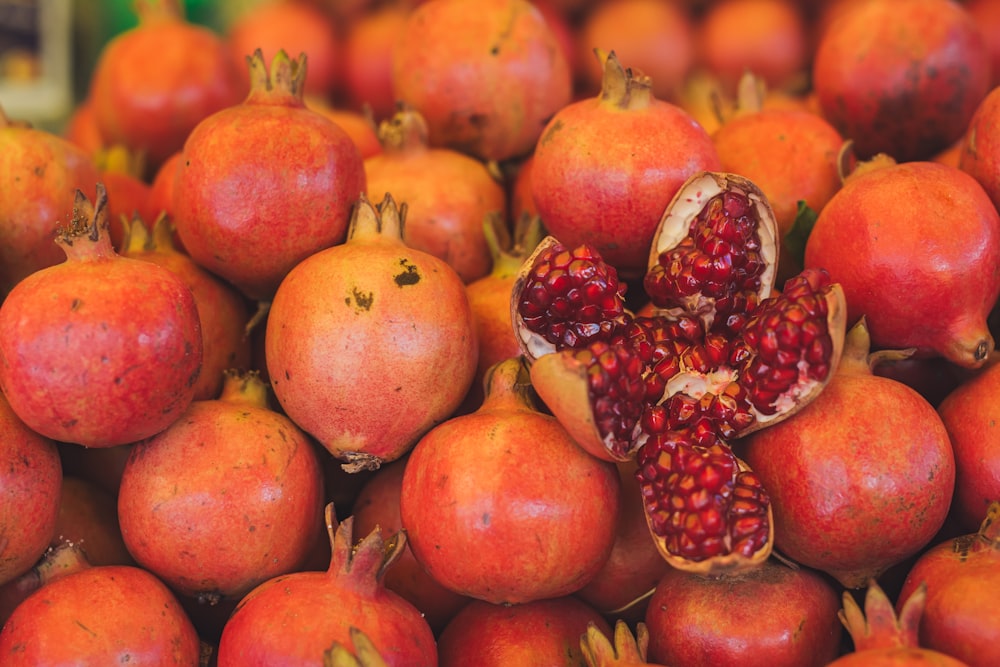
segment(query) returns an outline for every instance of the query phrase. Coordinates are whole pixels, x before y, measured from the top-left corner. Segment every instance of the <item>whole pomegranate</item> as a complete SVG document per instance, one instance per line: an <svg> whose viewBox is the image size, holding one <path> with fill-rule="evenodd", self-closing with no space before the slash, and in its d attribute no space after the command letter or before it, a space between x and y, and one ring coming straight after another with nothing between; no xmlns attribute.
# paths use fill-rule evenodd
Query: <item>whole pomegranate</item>
<svg viewBox="0 0 1000 667"><path fill-rule="evenodd" d="M62 478L62 470L56 443L28 428L11 409L6 399L0 393L0 486L3 490L0 502L0 585L7 583L30 569L46 550L55 535L59 513Z"/></svg>
<svg viewBox="0 0 1000 667"><path fill-rule="evenodd" d="M843 592L843 607L839 613L841 621L853 640L853 651L829 663L827 667L969 667L966 662L934 650L920 646L917 632L926 602L926 586L917 587L906 599L901 599L898 616L889 598L873 578L869 583L865 595L863 612L850 591Z"/></svg>
<svg viewBox="0 0 1000 667"><path fill-rule="evenodd" d="M402 3L380 3L377 7L360 15L347 23L343 42L342 85L350 107L356 109L369 108L375 119L388 119L395 113L397 101L393 93L393 50L396 42L402 34L411 8Z"/></svg>
<svg viewBox="0 0 1000 667"><path fill-rule="evenodd" d="M610 634L610 628L599 612L575 597L556 597L514 605L499 605L479 600L472 601L457 614L439 636L440 667L462 667L470 664L479 667L506 667L514 665L584 665L584 654L581 648L581 639L591 624L604 635Z"/></svg>
<svg viewBox="0 0 1000 667"><path fill-rule="evenodd" d="M848 4L823 31L812 63L812 83L822 113L853 145L859 156L866 159L882 152L901 162L928 159L960 138L975 110L991 87L990 56L984 38L972 17L959 3L951 0L874 0Z"/></svg>
<svg viewBox="0 0 1000 667"><path fill-rule="evenodd" d="M223 629L217 652L217 667L268 667L274 665L319 665L325 652L336 641L350 644L352 627L365 633L389 667L433 667L438 664L438 654L432 631L418 610L397 594L385 588L382 577L406 544L405 532L384 536L377 529L355 542L352 517L337 524L332 505L327 505L325 515L332 551L329 569L325 571L300 571L270 579L257 587L241 600Z"/></svg>
<svg viewBox="0 0 1000 667"><path fill-rule="evenodd" d="M44 585L18 605L0 631L0 652L4 664L10 667L77 664L96 665L126 664L131 665L197 667L200 663L201 646L194 627L171 591L154 575L139 567L107 565L83 568Z"/></svg>
<svg viewBox="0 0 1000 667"><path fill-rule="evenodd" d="M107 447L134 442L158 433L176 420L191 402L203 359L202 336L196 302L188 285L172 271L149 263L116 255L108 237L107 194L99 183L94 203L77 190L73 222L61 230L56 241L65 252L66 262L37 271L18 283L0 307L0 386L14 412L32 429L55 440L93 447Z"/></svg>
<svg viewBox="0 0 1000 667"><path fill-rule="evenodd" d="M530 153L551 116L571 100L571 69L556 37L540 11L529 0L480 0L474 7L463 0L427 0L411 11L393 49L393 95L422 113L428 125L430 145L451 147L485 160L503 161Z"/></svg>
<svg viewBox="0 0 1000 667"><path fill-rule="evenodd" d="M958 169L934 162L899 163L885 157L859 165L845 180L843 186L821 210L806 243L804 261L806 267L823 267L843 286L851 324L865 315L874 348L915 348L920 356L942 356L963 367L981 367L995 346L985 320L1000 294L1000 215L981 186L972 177Z"/></svg>
<svg viewBox="0 0 1000 667"><path fill-rule="evenodd" d="M475 373L478 345L465 285L451 266L434 256L406 246L401 239L405 210L388 193L377 209L363 194L355 207L346 243L318 252L296 266L282 282L273 299L267 319L265 339L266 365L276 398L288 416L352 469L376 468L382 463L401 458L429 428L451 415L464 398Z"/></svg>
<svg viewBox="0 0 1000 667"><path fill-rule="evenodd" d="M1000 118L1000 86L990 91L978 105L959 143L958 154L958 167L976 179L988 194L994 205L1000 207L1000 133L997 129Z"/></svg>
<svg viewBox="0 0 1000 667"><path fill-rule="evenodd" d="M164 160L182 147L187 136L202 119L219 110L239 103L245 93L237 66L230 56L223 38L207 27L187 21L179 0L140 0L134 3L139 17L139 24L120 33L103 46L91 73L88 94L99 132L108 144L122 144L145 155L148 169L155 171Z"/></svg>
<svg viewBox="0 0 1000 667"><path fill-rule="evenodd" d="M452 591L496 604L513 604L567 595L579 590L595 576L612 552L619 509L620 481L615 467L584 452L554 417L539 412L530 401L527 373L518 357L495 365L488 375L485 401L475 412L450 419L429 431L413 448L404 473L400 499L401 520L415 556L433 578Z"/></svg>
<svg viewBox="0 0 1000 667"><path fill-rule="evenodd" d="M996 425L1000 417L997 399L1000 395L1000 364L993 363L962 382L942 400L937 410L951 440L956 464L956 484L951 513L962 530L971 532L981 523L983 514L993 502L1000 501L1000 438L996 432Z"/></svg>
<svg viewBox="0 0 1000 667"><path fill-rule="evenodd" d="M646 270L652 240L662 213L682 184L695 172L719 169L719 160L709 135L683 109L653 96L651 78L625 68L614 52L598 54L604 73L601 93L593 98L580 100L559 110L548 123L533 153L530 187L535 206L549 233L571 247L587 242L624 276L639 276Z"/></svg>
<svg viewBox="0 0 1000 667"><path fill-rule="evenodd" d="M661 578L647 608L645 623L650 633L649 654L652 659L672 667L693 667L697 665L741 665L767 667L823 667L838 655L842 631L837 614L841 604L836 589L826 578L806 568L790 567L773 558L738 575L712 578L672 569Z"/></svg>
<svg viewBox="0 0 1000 667"><path fill-rule="evenodd" d="M251 299L268 301L285 275L298 263L315 252L344 241L352 205L365 187L365 174L359 150L344 130L321 114L306 107L302 97L306 71L306 56L292 61L282 49L268 62L259 49L248 60L252 88L244 102L214 113L198 124L186 139L176 178L174 197L174 222L183 246L195 261L233 284Z"/></svg>
<svg viewBox="0 0 1000 667"><path fill-rule="evenodd" d="M933 407L914 390L900 382L872 374L871 367L878 355L870 355L868 333L863 321L853 327L835 375L819 396L792 418L746 437L737 449L755 471L770 495L774 514L775 548L795 562L832 574L844 587L859 588L891 567L918 553L931 541L946 519L955 483L954 457L947 431Z"/></svg>
<svg viewBox="0 0 1000 667"><path fill-rule="evenodd" d="M182 594L211 604L222 598L240 598L264 580L302 568L316 543L324 504L323 477L314 445L287 417L267 407L267 387L254 372L229 371L219 399L195 401L169 429L134 445L124 470L118 496L118 515L125 544L137 562Z"/></svg>
<svg viewBox="0 0 1000 667"><path fill-rule="evenodd" d="M57 135L8 118L0 107L0 180L4 185L0 190L0 300L21 280L35 271L61 262L66 257L55 241L57 225L68 222L72 214L74 195L77 190L92 192L100 177L100 173L90 154Z"/></svg>
<svg viewBox="0 0 1000 667"><path fill-rule="evenodd" d="M939 543L923 553L910 569L899 595L899 601L908 600L921 586L926 586L926 604L920 620L918 635L920 645L966 661L972 667L985 667L1000 664L1000 604L994 594L1000 582L1000 500L991 504L978 531Z"/></svg>

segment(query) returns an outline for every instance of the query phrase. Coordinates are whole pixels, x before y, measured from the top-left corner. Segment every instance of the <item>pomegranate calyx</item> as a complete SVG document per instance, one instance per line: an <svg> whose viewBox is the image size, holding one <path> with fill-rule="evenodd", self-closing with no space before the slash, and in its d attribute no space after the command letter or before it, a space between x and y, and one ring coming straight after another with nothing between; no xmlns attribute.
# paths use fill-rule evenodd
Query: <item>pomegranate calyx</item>
<svg viewBox="0 0 1000 667"><path fill-rule="evenodd" d="M377 137L384 152L391 152L396 153L422 151L429 147L429 130L423 115L418 111L409 106L404 102L398 102L396 112L389 118L382 121L377 128Z"/></svg>
<svg viewBox="0 0 1000 667"><path fill-rule="evenodd" d="M871 340L866 318L862 316L846 333L845 337L843 354L836 371L838 373L869 374L880 364L901 361L912 357L916 352L916 348L876 350L871 350Z"/></svg>
<svg viewBox="0 0 1000 667"><path fill-rule="evenodd" d="M350 626L349 631L350 642L353 646L353 652L343 643L338 641L325 651L323 657L323 667L388 667L388 663L381 656L369 637L361 630L355 626Z"/></svg>
<svg viewBox="0 0 1000 667"><path fill-rule="evenodd" d="M304 86L307 69L307 55L303 52L295 59L290 58L285 49L279 49L272 58L269 71L262 52L259 47L246 59L249 70L250 91L244 103L257 104L273 104L306 108L304 97Z"/></svg>
<svg viewBox="0 0 1000 667"><path fill-rule="evenodd" d="M498 408L537 411L535 391L530 380L528 368L522 356L509 358L498 362L485 371L484 386L485 395L480 409L493 409Z"/></svg>
<svg viewBox="0 0 1000 667"><path fill-rule="evenodd" d="M648 107L653 98L652 91L652 82L650 77L632 69L624 67L613 50L606 52L596 47L593 52L603 66L602 88L599 97L599 103L623 110L640 110Z"/></svg>
<svg viewBox="0 0 1000 667"><path fill-rule="evenodd" d="M161 20L178 21L186 19L185 4L180 0L135 0L133 4L140 26Z"/></svg>
<svg viewBox="0 0 1000 667"><path fill-rule="evenodd" d="M353 525L353 516L348 517L338 524L335 514L333 503L327 503L325 510L325 519L331 546L330 574L348 579L355 590L374 592L386 570L401 554L406 545L405 531L397 531L387 538L383 538L382 529L378 525L366 536L354 544Z"/></svg>
<svg viewBox="0 0 1000 667"><path fill-rule="evenodd" d="M485 239L491 255L492 265L491 272L494 278L505 279L516 277L526 260L538 246L544 235L544 229L539 216L524 211L515 222L512 236L508 229L503 214L499 211L491 211L484 216L483 229Z"/></svg>
<svg viewBox="0 0 1000 667"><path fill-rule="evenodd" d="M624 620L617 618L613 633L613 643L591 620L580 640L581 651L588 667L612 667L616 665L637 665L646 664L647 651L649 640L649 632L647 626L641 621L637 623L635 636Z"/></svg>
<svg viewBox="0 0 1000 667"><path fill-rule="evenodd" d="M117 256L110 239L110 227L106 187L99 181L96 186L96 197L93 204L82 191L76 190L72 218L68 225L59 228L55 240L63 249L68 259L91 261L103 260Z"/></svg>
<svg viewBox="0 0 1000 667"><path fill-rule="evenodd" d="M917 647L919 623L926 602L927 588L925 583L918 586L903 604L898 615L891 601L873 577L867 581L863 612L850 591L843 591L843 607L838 613L839 618L852 639L855 652L881 648L906 647Z"/></svg>
<svg viewBox="0 0 1000 667"><path fill-rule="evenodd" d="M247 370L232 368L223 371L224 378L221 393L218 400L263 408L268 408L268 385L260 376L260 370Z"/></svg>
<svg viewBox="0 0 1000 667"><path fill-rule="evenodd" d="M347 233L347 242L362 240L370 241L376 239L395 242L403 246L403 231L407 209L406 202L397 204L391 194L386 192L381 202L376 205L362 192L352 210Z"/></svg>

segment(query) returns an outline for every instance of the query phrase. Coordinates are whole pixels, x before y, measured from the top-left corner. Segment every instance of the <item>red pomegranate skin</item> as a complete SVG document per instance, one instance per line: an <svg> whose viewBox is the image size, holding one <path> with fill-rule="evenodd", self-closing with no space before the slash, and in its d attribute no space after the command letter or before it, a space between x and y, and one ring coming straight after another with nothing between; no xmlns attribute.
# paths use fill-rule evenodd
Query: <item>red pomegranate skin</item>
<svg viewBox="0 0 1000 667"><path fill-rule="evenodd" d="M29 429L13 412L4 396L0 393L0 489L4 490L0 498L0 534L3 538L0 548L0 585L12 580L30 569L44 552L55 535L59 512L62 478L62 467L55 442Z"/></svg>
<svg viewBox="0 0 1000 667"><path fill-rule="evenodd" d="M97 483L83 478L64 474L61 489L58 518L52 546L67 542L77 546L89 565L136 565L122 538L117 511L116 497Z"/></svg>
<svg viewBox="0 0 1000 667"><path fill-rule="evenodd" d="M4 185L0 190L0 299L10 291L16 283L37 270L60 263L66 256L54 241L57 225L68 223L71 217L76 189L92 192L101 175L89 153L55 134L17 124L0 112L0 180Z"/></svg>
<svg viewBox="0 0 1000 667"><path fill-rule="evenodd" d="M832 574L844 587L857 588L926 547L945 522L956 482L954 456L948 434L935 409L914 390L901 382L871 374L866 357L856 358L856 349L848 342L839 368L821 394L791 418L752 434L738 444L739 454L758 475L771 498L775 529L775 549L795 562Z"/></svg>
<svg viewBox="0 0 1000 667"><path fill-rule="evenodd" d="M471 602L457 614L438 637L439 667L463 667L469 665L480 667L508 667L514 665L547 665L565 667L584 665L580 644L580 639L591 622L609 637L611 628L599 612L575 597L557 597L513 606L493 604L478 600Z"/></svg>
<svg viewBox="0 0 1000 667"><path fill-rule="evenodd" d="M197 633L175 597L161 581L145 570L134 566L92 566L47 584L30 596L15 609L0 633L0 662L9 667L48 665L109 665L113 664L198 667L201 649Z"/></svg>
<svg viewBox="0 0 1000 667"><path fill-rule="evenodd" d="M672 569L661 578L649 603L644 621L650 632L649 660L675 667L694 667L698 665L744 665L748 667L823 667L838 655L843 630L837 615L840 605L838 590L830 580L807 568L791 568L773 558L740 575L711 578Z"/></svg>
<svg viewBox="0 0 1000 667"><path fill-rule="evenodd" d="M553 416L536 411L525 394L524 378L516 385L522 361L516 358L502 362L489 374L485 402L473 413L455 417L433 428L420 439L410 454L404 474L400 502L401 519L415 557L435 580L455 592L497 604L514 604L571 594L587 584L606 562L613 548L621 485L616 467L583 451Z"/></svg>
<svg viewBox="0 0 1000 667"><path fill-rule="evenodd" d="M265 580L300 569L319 539L324 501L323 478L315 445L288 418L266 406L266 385L251 372L229 372L219 399L195 401L172 426L153 437L135 444L123 472L118 498L118 513L123 539L138 563L161 578L182 595L204 599L208 604L222 597L239 599Z"/></svg>
<svg viewBox="0 0 1000 667"><path fill-rule="evenodd" d="M991 84L990 56L986 43L971 15L959 3L948 0L875 0L851 4L823 32L813 59L812 80L821 112L845 137L854 141L854 151L864 159L883 151L900 162L928 159L960 138L980 101L989 92Z"/></svg>
<svg viewBox="0 0 1000 667"><path fill-rule="evenodd" d="M365 188L365 174L359 150L346 132L323 115L306 107L302 98L302 64L281 53L268 62L270 75L259 52L252 60L254 87L245 101L208 116L192 130L184 144L174 190L174 221L184 249L202 266L232 283L251 300L270 300L282 279L296 264L318 251L345 241L351 207Z"/></svg>
<svg viewBox="0 0 1000 667"><path fill-rule="evenodd" d="M1000 207L1000 132L997 128L1000 124L1000 86L990 91L980 103L972 117L959 143L958 154L958 167L976 179L988 194L995 206Z"/></svg>
<svg viewBox="0 0 1000 667"><path fill-rule="evenodd" d="M991 502L1000 501L1000 428L1000 364L992 364L974 376L967 379L952 391L938 406L938 412L950 436L956 463L956 485L951 514L962 529L970 532L976 530Z"/></svg>
<svg viewBox="0 0 1000 667"><path fill-rule="evenodd" d="M1000 216L982 187L969 175L956 168L932 162L906 162L853 173L820 212L806 244L804 260L805 268L822 267L843 287L847 303L849 326L865 315L874 348L917 348L918 356L942 356L964 367L980 367L995 344L985 322L1000 292Z"/></svg>

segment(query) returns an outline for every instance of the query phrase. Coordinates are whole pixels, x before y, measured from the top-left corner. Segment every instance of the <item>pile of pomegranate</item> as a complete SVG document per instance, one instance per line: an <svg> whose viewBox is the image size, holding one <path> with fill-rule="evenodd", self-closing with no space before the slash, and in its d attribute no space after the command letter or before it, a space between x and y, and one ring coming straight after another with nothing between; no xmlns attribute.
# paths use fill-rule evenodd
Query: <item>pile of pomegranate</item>
<svg viewBox="0 0 1000 667"><path fill-rule="evenodd" d="M211 27L188 20L180 0L135 0L137 24L105 43L72 118L56 133L0 112L0 657L2 665L624 666L1000 665L1000 430L1000 3L976 0L260 0Z"/></svg>

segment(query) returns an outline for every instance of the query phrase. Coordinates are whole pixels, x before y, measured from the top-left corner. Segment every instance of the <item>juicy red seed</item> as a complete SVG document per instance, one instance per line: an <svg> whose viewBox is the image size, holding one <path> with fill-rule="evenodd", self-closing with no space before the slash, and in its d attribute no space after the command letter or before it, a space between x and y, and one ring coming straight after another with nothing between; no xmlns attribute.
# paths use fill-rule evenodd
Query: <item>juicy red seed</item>
<svg viewBox="0 0 1000 667"><path fill-rule="evenodd" d="M612 345L599 341L575 353L576 357L587 364L588 386L592 410L597 427L602 437L611 436L611 446L616 454L623 455L631 449L635 428L642 416L645 403L642 377L644 366L639 358L627 345L621 344Z"/></svg>

